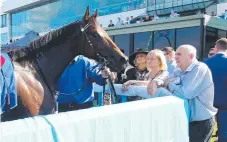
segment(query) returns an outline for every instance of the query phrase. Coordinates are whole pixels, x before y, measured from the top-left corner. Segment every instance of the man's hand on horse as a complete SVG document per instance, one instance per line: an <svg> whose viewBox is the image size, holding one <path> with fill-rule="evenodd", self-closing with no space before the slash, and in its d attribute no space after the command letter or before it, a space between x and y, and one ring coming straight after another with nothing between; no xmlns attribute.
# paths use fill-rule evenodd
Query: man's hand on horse
<svg viewBox="0 0 227 142"><path fill-rule="evenodd" d="M114 81L116 78L116 74L113 72L112 72L107 68L101 71L103 79L104 78L108 78L108 73L110 76L112 81Z"/></svg>

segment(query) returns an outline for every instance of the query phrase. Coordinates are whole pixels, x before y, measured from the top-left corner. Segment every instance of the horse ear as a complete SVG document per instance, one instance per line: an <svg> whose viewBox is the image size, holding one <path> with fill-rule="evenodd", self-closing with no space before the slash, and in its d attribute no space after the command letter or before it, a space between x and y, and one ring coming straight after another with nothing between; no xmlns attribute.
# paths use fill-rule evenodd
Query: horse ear
<svg viewBox="0 0 227 142"><path fill-rule="evenodd" d="M90 13L90 9L88 5L86 11L86 12L83 19L86 21L89 20Z"/></svg>
<svg viewBox="0 0 227 142"><path fill-rule="evenodd" d="M96 9L93 15L95 19L96 18L98 17L98 10Z"/></svg>

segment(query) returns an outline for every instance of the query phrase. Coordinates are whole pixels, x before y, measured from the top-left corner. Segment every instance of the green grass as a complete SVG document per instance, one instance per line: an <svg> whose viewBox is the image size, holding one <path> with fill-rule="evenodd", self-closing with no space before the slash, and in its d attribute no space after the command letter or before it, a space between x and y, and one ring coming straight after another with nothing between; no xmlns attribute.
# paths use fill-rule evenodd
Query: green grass
<svg viewBox="0 0 227 142"><path fill-rule="evenodd" d="M215 124L213 135L215 135L217 130L217 124ZM211 142L216 142L217 138L218 137L212 137L211 140Z"/></svg>

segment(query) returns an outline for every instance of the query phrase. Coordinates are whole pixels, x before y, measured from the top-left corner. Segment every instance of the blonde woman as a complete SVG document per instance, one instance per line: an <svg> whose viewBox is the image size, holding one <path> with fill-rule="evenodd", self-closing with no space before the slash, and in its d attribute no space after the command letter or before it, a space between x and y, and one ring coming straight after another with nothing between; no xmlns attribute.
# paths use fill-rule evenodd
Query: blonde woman
<svg viewBox="0 0 227 142"><path fill-rule="evenodd" d="M147 77L147 81L131 80L128 81L122 85L122 89L121 89L123 92L127 90L130 85L145 86L147 86L147 91L150 95L154 95L155 94L158 87L162 87L164 85L164 81L168 75L166 60L164 55L162 51L157 49L150 51L147 55L147 68L149 72L148 76Z"/></svg>

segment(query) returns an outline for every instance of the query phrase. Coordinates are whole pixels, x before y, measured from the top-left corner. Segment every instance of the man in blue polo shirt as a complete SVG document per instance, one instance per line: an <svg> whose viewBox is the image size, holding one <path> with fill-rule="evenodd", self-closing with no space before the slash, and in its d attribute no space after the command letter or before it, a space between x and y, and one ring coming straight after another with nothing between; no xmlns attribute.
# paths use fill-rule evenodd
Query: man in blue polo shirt
<svg viewBox="0 0 227 142"><path fill-rule="evenodd" d="M99 66L93 61L81 55L78 56L74 58L74 59L62 74L57 83L57 89L59 93L59 95L57 99L59 110L59 112L62 112L75 110L89 108L93 106L94 95L93 94L93 85L92 83L94 82L100 85L104 85L106 81L102 78L107 78L106 71L107 70L101 70L98 74L99 68Z"/></svg>
<svg viewBox="0 0 227 142"><path fill-rule="evenodd" d="M207 64L211 71L214 82L215 91L214 98L214 105L217 109L218 108L217 118L218 130L218 142L227 142L227 40L226 38L222 38L217 41L214 49L216 54L210 58L204 61Z"/></svg>

